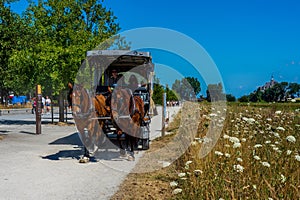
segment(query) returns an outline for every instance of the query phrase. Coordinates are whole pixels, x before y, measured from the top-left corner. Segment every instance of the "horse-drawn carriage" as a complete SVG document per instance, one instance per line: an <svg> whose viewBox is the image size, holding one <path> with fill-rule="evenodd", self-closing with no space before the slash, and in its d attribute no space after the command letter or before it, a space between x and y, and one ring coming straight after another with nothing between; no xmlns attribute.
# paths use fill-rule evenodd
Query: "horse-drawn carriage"
<svg viewBox="0 0 300 200"><path fill-rule="evenodd" d="M82 141L87 149L92 152L103 143L107 137L112 142L116 142L122 147L122 141L126 142L131 141L131 152L135 149L140 149L145 150L149 148L149 141L150 125L153 106L151 98L153 84L152 83L154 68L151 56L149 52L144 52L120 50L95 50L87 52L87 59L83 63L76 77L73 94L73 113L77 128ZM117 71L119 75L116 81L112 84L111 80L112 71ZM132 86L131 79L133 75L137 81L136 85Z"/></svg>

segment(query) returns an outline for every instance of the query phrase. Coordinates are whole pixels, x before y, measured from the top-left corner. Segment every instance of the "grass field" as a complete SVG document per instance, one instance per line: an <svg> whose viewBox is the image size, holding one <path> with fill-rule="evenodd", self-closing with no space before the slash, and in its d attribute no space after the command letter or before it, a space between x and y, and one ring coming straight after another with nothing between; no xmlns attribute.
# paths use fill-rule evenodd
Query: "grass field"
<svg viewBox="0 0 300 200"><path fill-rule="evenodd" d="M300 199L300 104L242 104L227 104L226 117L219 118L220 111L212 108L210 104L199 104L200 115L197 135L186 152L178 159L169 166L151 173L130 174L118 192L112 199ZM199 151L208 142L206 134L210 128L211 122L215 124L222 123L223 127L220 137L212 150L203 158L199 158ZM168 130L173 133L166 137L158 139L152 143L150 151L154 151L162 147L178 134L179 127L183 120L180 112L177 117L169 126Z"/></svg>

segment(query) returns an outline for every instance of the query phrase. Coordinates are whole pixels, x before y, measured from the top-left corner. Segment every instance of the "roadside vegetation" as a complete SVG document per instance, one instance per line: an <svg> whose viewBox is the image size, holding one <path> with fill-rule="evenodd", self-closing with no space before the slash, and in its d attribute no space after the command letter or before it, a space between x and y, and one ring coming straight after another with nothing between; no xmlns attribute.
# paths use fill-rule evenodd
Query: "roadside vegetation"
<svg viewBox="0 0 300 200"><path fill-rule="evenodd" d="M210 104L199 103L201 114L197 135L187 152L169 166L151 173L130 174L124 182L119 191L112 199L300 199L300 107L298 103L286 104L272 103L258 104L249 104L231 103L227 105L226 118L220 119L217 110L212 109ZM205 136L209 128L209 121L221 123L223 119L224 126L220 138L210 153L202 159L198 157L200 148L209 140ZM160 148L175 135L180 125L180 112L177 117L168 127L170 133L167 137L154 140L150 148L150 152Z"/></svg>

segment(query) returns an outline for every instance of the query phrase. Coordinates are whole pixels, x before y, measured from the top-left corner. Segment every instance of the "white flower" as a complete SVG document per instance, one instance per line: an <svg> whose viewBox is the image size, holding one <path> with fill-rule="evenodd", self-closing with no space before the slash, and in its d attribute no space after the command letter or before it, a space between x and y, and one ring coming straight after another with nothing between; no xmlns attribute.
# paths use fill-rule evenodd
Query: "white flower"
<svg viewBox="0 0 300 200"><path fill-rule="evenodd" d="M192 163L192 161L188 161L184 164L187 165L188 165Z"/></svg>
<svg viewBox="0 0 300 200"><path fill-rule="evenodd" d="M253 146L255 147L253 148L258 148L263 146L261 144L257 144Z"/></svg>
<svg viewBox="0 0 300 200"><path fill-rule="evenodd" d="M284 183L286 181L286 177L282 174L281 175L281 183Z"/></svg>
<svg viewBox="0 0 300 200"><path fill-rule="evenodd" d="M213 113L209 114L210 117L214 117L219 116L217 114Z"/></svg>
<svg viewBox="0 0 300 200"><path fill-rule="evenodd" d="M249 119L246 117L242 117L242 120L247 121Z"/></svg>
<svg viewBox="0 0 300 200"><path fill-rule="evenodd" d="M225 152L225 157L230 158L232 156L230 154L226 153Z"/></svg>
<svg viewBox="0 0 300 200"><path fill-rule="evenodd" d="M230 142L235 143L239 143L241 141L236 137L230 137L229 140Z"/></svg>
<svg viewBox="0 0 300 200"><path fill-rule="evenodd" d="M276 130L284 131L286 130L282 127L277 127Z"/></svg>
<svg viewBox="0 0 300 200"><path fill-rule="evenodd" d="M283 112L279 110L275 112L275 114L279 115Z"/></svg>
<svg viewBox="0 0 300 200"><path fill-rule="evenodd" d="M256 190L257 188L258 187L254 184L253 186L252 184L253 189Z"/></svg>
<svg viewBox="0 0 300 200"><path fill-rule="evenodd" d="M250 118L246 121L251 124L255 122L255 119L251 118Z"/></svg>
<svg viewBox="0 0 300 200"><path fill-rule="evenodd" d="M176 195L177 194L181 193L182 191L182 189L178 188L177 188L173 190L172 194Z"/></svg>
<svg viewBox="0 0 300 200"><path fill-rule="evenodd" d="M241 143L234 143L233 146L233 148L237 148L241 147Z"/></svg>
<svg viewBox="0 0 300 200"><path fill-rule="evenodd" d="M229 136L225 134L224 134L223 138L225 139L229 139L231 137Z"/></svg>
<svg viewBox="0 0 300 200"><path fill-rule="evenodd" d="M239 172L243 172L244 168L244 167L238 164L239 165L235 165L233 166L236 171Z"/></svg>
<svg viewBox="0 0 300 200"><path fill-rule="evenodd" d="M179 184L175 181L171 181L173 182L170 182L170 187L175 187Z"/></svg>
<svg viewBox="0 0 300 200"><path fill-rule="evenodd" d="M178 175L179 177L183 177L186 176L186 173L179 173Z"/></svg>
<svg viewBox="0 0 300 200"><path fill-rule="evenodd" d="M260 160L260 157L256 155L253 157L255 160Z"/></svg>
<svg viewBox="0 0 300 200"><path fill-rule="evenodd" d="M212 142L212 139L207 137L204 137L203 139L203 143L206 144Z"/></svg>
<svg viewBox="0 0 300 200"><path fill-rule="evenodd" d="M242 158L237 158L238 163L239 162L243 162Z"/></svg>
<svg viewBox="0 0 300 200"><path fill-rule="evenodd" d="M289 155L293 152L291 150L287 150L287 155Z"/></svg>
<svg viewBox="0 0 300 200"><path fill-rule="evenodd" d="M263 166L268 167L269 169L270 165L268 162L267 162L261 162Z"/></svg>
<svg viewBox="0 0 300 200"><path fill-rule="evenodd" d="M242 142L246 142L248 140L246 138L242 138L241 140Z"/></svg>
<svg viewBox="0 0 300 200"><path fill-rule="evenodd" d="M286 139L288 142L295 143L296 142L296 138L294 136L290 135L286 137Z"/></svg>
<svg viewBox="0 0 300 200"><path fill-rule="evenodd" d="M195 177L196 176L198 176L204 172L201 170L194 170Z"/></svg>
<svg viewBox="0 0 300 200"><path fill-rule="evenodd" d="M295 159L300 162L300 155L295 155Z"/></svg>
<svg viewBox="0 0 300 200"><path fill-rule="evenodd" d="M270 122L271 121L273 120L270 118L265 119Z"/></svg>
<svg viewBox="0 0 300 200"><path fill-rule="evenodd" d="M223 153L219 151L215 151L215 154L219 156L223 156Z"/></svg>
<svg viewBox="0 0 300 200"><path fill-rule="evenodd" d="M265 141L265 144L270 144L272 142L268 140L269 141Z"/></svg>
<svg viewBox="0 0 300 200"><path fill-rule="evenodd" d="M280 135L278 133L274 132L273 131L273 135L278 138L280 138Z"/></svg>

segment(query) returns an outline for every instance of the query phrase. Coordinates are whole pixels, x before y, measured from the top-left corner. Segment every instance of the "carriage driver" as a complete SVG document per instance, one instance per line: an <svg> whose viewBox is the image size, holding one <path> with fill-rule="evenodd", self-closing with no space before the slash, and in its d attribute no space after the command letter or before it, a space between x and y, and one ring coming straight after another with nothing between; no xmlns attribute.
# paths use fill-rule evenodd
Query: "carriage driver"
<svg viewBox="0 0 300 200"><path fill-rule="evenodd" d="M117 70L115 69L113 69L112 72L112 74L110 78L109 79L109 85L112 86L116 86L116 85L118 81L121 77L121 75L119 75Z"/></svg>

